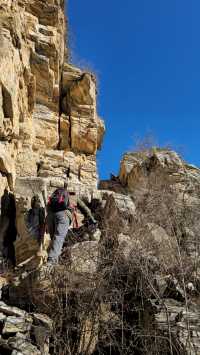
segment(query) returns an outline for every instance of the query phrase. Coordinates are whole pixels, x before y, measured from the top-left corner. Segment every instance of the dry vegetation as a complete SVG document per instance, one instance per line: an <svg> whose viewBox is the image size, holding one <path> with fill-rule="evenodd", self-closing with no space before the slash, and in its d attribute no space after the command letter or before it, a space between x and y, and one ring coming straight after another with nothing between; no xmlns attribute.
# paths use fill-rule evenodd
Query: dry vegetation
<svg viewBox="0 0 200 355"><path fill-rule="evenodd" d="M67 354L73 355L104 354L116 355L120 354L155 355L159 354L168 355L184 354L184 350L170 319L167 319L165 330L159 329L155 320L154 304L162 304L166 312L166 316L171 318L165 303L165 299L172 299L180 302L180 307L185 307L186 313L191 302L199 296L197 275L198 267L199 243L199 206L190 208L184 203L184 192L181 204L176 202L176 193L167 178L161 175L151 177L148 190L140 201L137 207L137 216L131 223L129 234L121 244L115 224L109 229L104 227L106 222L102 219L102 233L97 272L90 275L76 275L70 272L70 267L66 266L62 271L51 275L54 303L49 312L55 321L55 330L51 342L51 350L52 354L62 355ZM186 232L189 227L194 229L196 241L195 245L197 258L191 257ZM152 235L155 225L161 228L156 235ZM195 286L195 292L188 287L189 282ZM188 344L190 344L190 330L188 336ZM191 243L194 249L194 239ZM48 300L47 305L51 307ZM165 289L163 294L163 284ZM188 320L188 330L190 325Z"/></svg>

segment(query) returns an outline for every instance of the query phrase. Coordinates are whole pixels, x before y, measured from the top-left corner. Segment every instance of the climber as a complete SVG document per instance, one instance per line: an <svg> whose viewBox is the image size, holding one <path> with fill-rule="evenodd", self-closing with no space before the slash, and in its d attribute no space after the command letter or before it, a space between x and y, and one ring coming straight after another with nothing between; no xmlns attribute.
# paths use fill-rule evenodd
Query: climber
<svg viewBox="0 0 200 355"><path fill-rule="evenodd" d="M64 188L60 188L56 189L50 197L48 202L47 209L47 221L48 231L52 240L52 244L49 251L48 260L49 265L58 263L59 256L61 255L62 249L68 230L71 224L74 228L79 228L76 211L77 207L89 218L90 223L95 224L97 223L92 214L90 210L80 198L77 198L73 200L72 196L74 197L76 196L75 192L67 190L67 185L65 182Z"/></svg>
<svg viewBox="0 0 200 355"><path fill-rule="evenodd" d="M43 240L45 229L45 209L42 207L41 202L39 195L36 194L32 197L31 202L31 209L29 210L25 219L26 226L29 233L31 237L36 238L39 244L41 244Z"/></svg>

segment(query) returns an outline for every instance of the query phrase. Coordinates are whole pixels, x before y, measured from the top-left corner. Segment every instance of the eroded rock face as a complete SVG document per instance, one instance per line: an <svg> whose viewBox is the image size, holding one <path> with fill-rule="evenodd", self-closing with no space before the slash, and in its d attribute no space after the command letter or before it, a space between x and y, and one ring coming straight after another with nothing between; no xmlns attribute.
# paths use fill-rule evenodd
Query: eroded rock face
<svg viewBox="0 0 200 355"><path fill-rule="evenodd" d="M0 58L0 139L2 146L2 164L0 171L9 177L10 189L14 188L16 176L44 176L41 166L48 163L48 177L54 177L54 167L51 158L51 151L60 152L64 157L65 163L62 170L69 168L74 172L68 176L64 170L59 174L59 179L63 181L70 177L76 183L77 178L83 186L89 180L88 184L97 185L97 177L95 156L103 138L104 126L97 114L96 107L96 82L94 76L64 62L67 52L65 47L66 31L64 9L64 1L49 1L45 3L39 0L16 1L15 3L8 1L1 3L0 28L0 39L1 45ZM73 160L66 152L70 152L74 154ZM5 154L10 156L5 165ZM78 160L82 161L77 166ZM90 160L94 161L91 166Z"/></svg>
<svg viewBox="0 0 200 355"><path fill-rule="evenodd" d="M58 5L43 4L43 2L35 1L29 1L25 2L17 2L13 5L9 4L2 6L0 21L1 35L1 52L0 56L1 76L1 95L2 139L9 141L17 140L22 146L22 148L28 144L29 148L37 138L38 134L37 128L40 122L43 126L44 130L48 129L48 119L45 127L45 113L48 118L47 109L53 110L58 119L59 103L54 103L54 97L57 85L59 86L61 74L61 67L64 60L64 16L63 9ZM46 15L55 12L58 23L52 23L51 16L46 19L45 25L41 24L45 21L39 17L39 13L45 14L44 7L46 8ZM56 117L49 120L55 129ZM9 122L13 131L8 134ZM57 141L59 140L57 132Z"/></svg>
<svg viewBox="0 0 200 355"><path fill-rule="evenodd" d="M64 70L63 92L67 92L66 93L62 101L62 110L68 117L68 119L62 120L61 130L63 135L69 132L70 134L68 145L70 145L72 150L76 152L82 152L88 154L95 154L98 148L100 147L104 131L104 126L102 121L98 116L96 110L96 84L95 77L88 73L84 73L69 65L65 65ZM67 147L67 142L61 141L61 146ZM77 79L72 80L72 72Z"/></svg>
<svg viewBox="0 0 200 355"><path fill-rule="evenodd" d="M187 182L189 175L191 176L191 170L195 171L195 167L190 167L182 161L176 152L168 150L156 149L156 148L149 151L130 153L125 154L121 162L119 177L121 184L127 187L129 191L135 191L143 188L144 191L148 186L149 180L154 178L155 175L164 177L168 179L168 183L173 185L178 188L180 188L180 185L185 186Z"/></svg>
<svg viewBox="0 0 200 355"><path fill-rule="evenodd" d="M93 192L97 187L98 176L96 162L96 151L100 148L105 129L103 121L98 116L96 106L96 80L93 74L81 70L66 62L68 51L66 44L67 32L63 0L53 0L45 2L43 0L1 1L0 6L0 179L1 183L0 198L3 196L5 189L12 191L20 197L29 198L36 193L42 194L41 186L32 184L34 178L43 179L46 185L46 204L48 195L58 186L63 186L66 181L82 196L86 196L89 201ZM27 257L31 257L31 249L35 253L37 246L30 246L27 234L23 225L22 214L18 213L19 209L18 200L17 205L17 216L18 238L15 245L17 252L17 263L21 262L24 258L23 254L28 250ZM24 178L24 185L16 183L16 179ZM22 248L21 239L25 243Z"/></svg>
<svg viewBox="0 0 200 355"><path fill-rule="evenodd" d="M92 74L81 70L66 62L64 0L19 0L14 2L10 0L0 2L0 163L1 231L0 244L9 250L4 238L13 235L17 265L26 265L30 262L29 272L12 275L9 297L15 303L24 302L24 307L35 306L43 308L54 317L55 324L61 332L54 349L56 354L58 346L68 345L64 352L84 354L111 353L134 353L137 348L138 354L199 354L199 316L198 297L200 289L199 272L200 253L199 248L199 213L200 207L199 190L200 170L183 162L177 154L169 150L153 149L145 152L126 154L122 160L119 177L112 176L111 180L100 184L102 190L95 199L98 175L96 164L96 153L101 145L105 128L97 113L96 100L96 80ZM84 233L88 238L66 248L66 254L62 255L62 265L56 265L53 273L43 268L36 270L43 262L48 243L41 249L38 241L30 238L25 222L31 196L35 193L39 194L45 206L49 194L57 187L63 187L65 181L90 203L99 205L99 210L94 207L100 230L95 234ZM6 305L0 302L0 352L5 350L13 354L49 354L49 337L52 326L48 318L40 314L30 315L26 312ZM138 341L141 331L148 339ZM17 231L12 229L14 219L16 214ZM150 311L145 303L151 304ZM15 193L15 200L10 191ZM29 341L34 338L34 345ZM5 201L9 201L7 209Z"/></svg>

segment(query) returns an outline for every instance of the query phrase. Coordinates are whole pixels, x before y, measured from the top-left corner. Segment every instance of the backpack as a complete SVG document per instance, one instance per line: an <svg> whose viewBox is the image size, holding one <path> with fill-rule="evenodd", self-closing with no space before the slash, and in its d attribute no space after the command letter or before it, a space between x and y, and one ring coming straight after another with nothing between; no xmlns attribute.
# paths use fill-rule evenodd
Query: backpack
<svg viewBox="0 0 200 355"><path fill-rule="evenodd" d="M61 211L66 210L69 208L69 195L67 191L63 188L57 188L49 198L48 203L48 205L53 212L57 212Z"/></svg>

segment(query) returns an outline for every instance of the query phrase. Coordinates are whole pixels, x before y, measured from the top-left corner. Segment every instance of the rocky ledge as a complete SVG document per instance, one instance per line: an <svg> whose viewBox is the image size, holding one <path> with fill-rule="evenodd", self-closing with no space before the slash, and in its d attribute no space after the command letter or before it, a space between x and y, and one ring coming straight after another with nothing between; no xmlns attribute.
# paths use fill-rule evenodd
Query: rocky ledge
<svg viewBox="0 0 200 355"><path fill-rule="evenodd" d="M1 301L0 304L0 323L1 327L0 344L0 354L8 354L17 355L21 354L28 355L32 354L37 355L49 355L49 340L53 330L53 325L51 319L45 315L34 313L29 313L22 310L18 308L9 306Z"/></svg>

